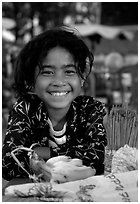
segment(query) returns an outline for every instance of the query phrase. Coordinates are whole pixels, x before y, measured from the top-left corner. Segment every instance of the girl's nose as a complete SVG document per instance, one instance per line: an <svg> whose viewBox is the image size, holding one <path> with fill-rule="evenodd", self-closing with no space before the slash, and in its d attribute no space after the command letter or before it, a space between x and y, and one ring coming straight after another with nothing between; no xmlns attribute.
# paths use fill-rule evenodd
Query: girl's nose
<svg viewBox="0 0 140 204"><path fill-rule="evenodd" d="M55 86L62 86L66 85L65 76L61 73L57 73L59 74L55 74L57 75L55 76L52 84Z"/></svg>

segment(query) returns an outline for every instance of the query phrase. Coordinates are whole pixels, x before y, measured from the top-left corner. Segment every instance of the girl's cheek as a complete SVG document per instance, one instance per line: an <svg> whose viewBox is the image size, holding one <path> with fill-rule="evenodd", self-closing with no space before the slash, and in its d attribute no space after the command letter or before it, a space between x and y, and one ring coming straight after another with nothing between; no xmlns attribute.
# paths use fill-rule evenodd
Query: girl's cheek
<svg viewBox="0 0 140 204"><path fill-rule="evenodd" d="M46 85L47 84L47 80L41 77L37 77L39 78L36 80L35 86L40 87L42 87Z"/></svg>

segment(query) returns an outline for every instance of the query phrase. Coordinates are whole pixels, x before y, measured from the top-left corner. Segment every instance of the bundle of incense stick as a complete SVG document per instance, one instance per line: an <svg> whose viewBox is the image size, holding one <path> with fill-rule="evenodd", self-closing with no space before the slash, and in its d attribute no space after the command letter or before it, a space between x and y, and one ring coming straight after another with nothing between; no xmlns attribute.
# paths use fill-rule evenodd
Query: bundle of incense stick
<svg viewBox="0 0 140 204"><path fill-rule="evenodd" d="M121 107L115 106L111 109L109 116L108 114L107 123L107 127L106 127L108 142L108 146L110 150L116 150L125 145L126 144L127 144L131 147L138 147L138 117L137 112L133 109L129 107L125 104L124 103Z"/></svg>

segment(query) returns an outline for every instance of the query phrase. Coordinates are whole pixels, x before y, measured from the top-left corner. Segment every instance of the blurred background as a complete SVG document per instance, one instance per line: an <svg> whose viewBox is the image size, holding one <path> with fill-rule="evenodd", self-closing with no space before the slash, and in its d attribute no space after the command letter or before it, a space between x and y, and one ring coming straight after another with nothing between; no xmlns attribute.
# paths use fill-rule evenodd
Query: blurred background
<svg viewBox="0 0 140 204"><path fill-rule="evenodd" d="M80 33L83 37L85 42L91 50L95 57L95 60L92 72L85 85L83 91L84 94L93 96L105 103L108 110L110 110L113 105L119 105L123 103L126 103L137 111L138 109L138 2L28 2L2 2L2 112L3 136L7 125L7 120L9 111L15 100L14 94L12 89L13 79L13 66L17 55L22 48L32 37L49 28L61 25L67 25L72 26L79 30Z"/></svg>

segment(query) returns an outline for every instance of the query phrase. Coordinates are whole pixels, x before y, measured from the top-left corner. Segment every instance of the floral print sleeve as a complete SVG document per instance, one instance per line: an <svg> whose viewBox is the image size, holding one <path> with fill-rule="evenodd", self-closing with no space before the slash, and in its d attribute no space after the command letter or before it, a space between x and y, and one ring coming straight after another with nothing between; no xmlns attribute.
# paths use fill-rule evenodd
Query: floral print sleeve
<svg viewBox="0 0 140 204"><path fill-rule="evenodd" d="M79 111L80 122L81 130L78 135L75 144L76 142L75 149L75 155L83 160L83 163L88 166L90 166L96 169L96 174L103 174L104 172L104 164L105 147L107 144L106 131L103 125L103 117L105 116L106 112L105 107L101 102L94 100L91 98L85 98L85 102L81 106L81 111Z"/></svg>
<svg viewBox="0 0 140 204"><path fill-rule="evenodd" d="M3 158L2 162L3 168L3 178L7 180L10 180L15 177L26 177L28 176L18 165L14 160L11 155L11 151L17 148L22 146L26 147L30 147L31 144L29 139L31 134L30 121L28 117L28 112L29 108L27 103L22 102L20 103L16 103L11 111L8 123L8 126L5 138L3 145L3 152L2 150ZM15 153L16 156L26 170L29 171L28 159L27 152L21 151L17 151L19 152Z"/></svg>

